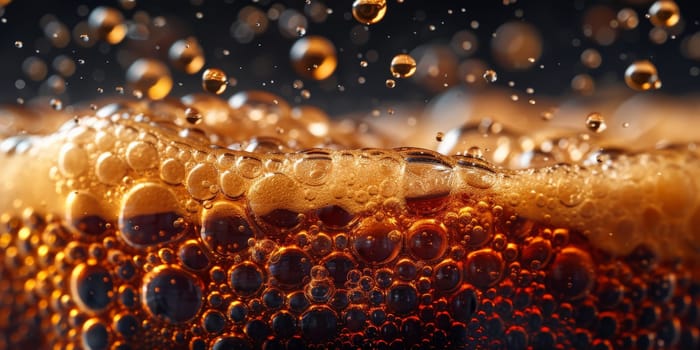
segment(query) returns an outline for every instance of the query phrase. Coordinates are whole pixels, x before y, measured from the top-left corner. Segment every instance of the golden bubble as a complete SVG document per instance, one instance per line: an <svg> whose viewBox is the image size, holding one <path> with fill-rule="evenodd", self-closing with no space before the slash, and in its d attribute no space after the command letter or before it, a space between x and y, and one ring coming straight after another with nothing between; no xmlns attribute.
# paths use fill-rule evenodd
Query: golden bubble
<svg viewBox="0 0 700 350"><path fill-rule="evenodd" d="M678 6L674 1L670 0L658 0L651 5L648 12L649 18L653 25L661 27L671 27L675 25L679 22L680 18L680 10Z"/></svg>
<svg viewBox="0 0 700 350"><path fill-rule="evenodd" d="M572 79L571 84L571 88L576 92L582 95L590 95L594 92L595 88L595 83L593 79L590 75L586 74L578 74Z"/></svg>
<svg viewBox="0 0 700 350"><path fill-rule="evenodd" d="M598 68L602 62L602 58L600 54L597 50L593 49L587 49L582 52L580 58L582 63L587 67L593 69Z"/></svg>
<svg viewBox="0 0 700 350"><path fill-rule="evenodd" d="M290 59L293 67L298 75L315 80L323 80L329 77L335 71L337 64L336 50L333 44L325 38L318 36L308 36L296 41L290 51Z"/></svg>
<svg viewBox="0 0 700 350"><path fill-rule="evenodd" d="M104 40L110 44L117 44L123 40L127 32L127 28L122 15L117 9L111 7L101 6L94 9L90 14L88 18L88 23L89 27L100 39Z"/></svg>
<svg viewBox="0 0 700 350"><path fill-rule="evenodd" d="M637 14L634 9L626 8L622 8L617 14L617 20L621 28L628 30L636 28L639 24L639 20Z"/></svg>
<svg viewBox="0 0 700 350"><path fill-rule="evenodd" d="M483 73L483 77L487 82L492 83L497 81L497 74L494 70L488 69Z"/></svg>
<svg viewBox="0 0 700 350"><path fill-rule="evenodd" d="M542 52L542 40L536 28L530 24L522 22L508 22L497 28L491 43L493 56L500 65L508 69L517 69L519 70L531 68L540 57Z"/></svg>
<svg viewBox="0 0 700 350"><path fill-rule="evenodd" d="M653 63L647 60L641 60L633 63L625 70L625 81L627 86L635 90L642 91L653 89L657 89L661 87L661 82L658 76L657 70Z"/></svg>
<svg viewBox="0 0 700 350"><path fill-rule="evenodd" d="M188 38L179 40L172 44L168 52L168 54L171 64L175 67L189 74L194 74L201 70L204 65L205 61L204 55L201 47L194 36Z"/></svg>
<svg viewBox="0 0 700 350"><path fill-rule="evenodd" d="M387 88L393 88L397 85L396 84L395 80L391 79L387 79L385 83Z"/></svg>
<svg viewBox="0 0 700 350"><path fill-rule="evenodd" d="M603 117L599 112L593 112L588 115L586 119L586 125L588 129L594 132L599 133L605 130L607 126Z"/></svg>
<svg viewBox="0 0 700 350"><path fill-rule="evenodd" d="M205 91L218 95L222 94L226 89L227 81L228 79L226 74L222 70L215 68L209 68L204 71L202 75L202 86Z"/></svg>
<svg viewBox="0 0 700 350"><path fill-rule="evenodd" d="M356 0L352 6L352 13L354 18L359 22L366 25L374 24L382 20L386 13L387 7L386 0Z"/></svg>
<svg viewBox="0 0 700 350"><path fill-rule="evenodd" d="M392 59L390 67L391 74L396 78L406 78L411 77L415 73L416 69L416 62L414 58L407 54L398 54Z"/></svg>
<svg viewBox="0 0 700 350"><path fill-rule="evenodd" d="M140 91L150 98L156 100L161 99L167 96L171 90L173 82L169 70L162 62L152 59L142 58L131 64L126 73L126 80L135 89Z"/></svg>

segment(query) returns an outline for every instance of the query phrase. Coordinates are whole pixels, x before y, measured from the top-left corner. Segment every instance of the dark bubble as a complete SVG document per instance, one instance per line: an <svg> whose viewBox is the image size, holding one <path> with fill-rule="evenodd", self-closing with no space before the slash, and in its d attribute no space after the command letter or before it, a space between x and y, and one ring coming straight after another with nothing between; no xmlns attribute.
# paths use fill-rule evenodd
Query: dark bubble
<svg viewBox="0 0 700 350"><path fill-rule="evenodd" d="M299 291L292 293L288 296L288 304L291 311L299 314L305 311L310 305L310 303L306 296L304 292Z"/></svg>
<svg viewBox="0 0 700 350"><path fill-rule="evenodd" d="M217 339L214 343L211 349L214 350L230 350L234 349L239 350L252 350L253 348L251 344L248 341L241 337L235 336L225 336Z"/></svg>
<svg viewBox="0 0 700 350"><path fill-rule="evenodd" d="M224 329L226 322L224 315L220 311L214 310L209 310L204 316L202 321L202 325L206 332L215 333L221 332Z"/></svg>
<svg viewBox="0 0 700 350"><path fill-rule="evenodd" d="M323 260L322 264L326 269L337 287L343 287L347 280L348 271L349 272L357 267L357 265L352 258L347 255L343 253L335 253Z"/></svg>
<svg viewBox="0 0 700 350"><path fill-rule="evenodd" d="M309 256L304 252L297 248L286 248L281 251L278 256L269 266L270 275L275 278L283 289L291 289L301 284L305 278L309 276L311 269L311 262Z"/></svg>
<svg viewBox="0 0 700 350"><path fill-rule="evenodd" d="M449 260L441 263L434 269L434 284L436 288L440 291L444 292L448 292L456 289L461 281L462 271L460 267L456 262Z"/></svg>
<svg viewBox="0 0 700 350"><path fill-rule="evenodd" d="M275 209L267 214L261 216L261 219L265 222L269 224L279 228L290 229L296 227L301 221L299 213L284 209Z"/></svg>
<svg viewBox="0 0 700 350"><path fill-rule="evenodd" d="M447 234L444 226L435 222L434 220L420 221L411 226L409 230L406 244L409 252L418 259L431 260L440 257L445 251L447 247Z"/></svg>
<svg viewBox="0 0 700 350"><path fill-rule="evenodd" d="M401 243L400 238L391 236L400 234L396 225L392 223L377 223L371 222L365 222L358 227L356 232L352 235L353 239L352 247L355 254L363 260L369 263L384 263L389 261L397 255L400 249Z"/></svg>
<svg viewBox="0 0 700 350"><path fill-rule="evenodd" d="M103 324L99 322L94 322L85 326L83 330L82 339L83 346L88 350L97 350L108 349L110 343L110 339L109 333L107 327Z"/></svg>
<svg viewBox="0 0 700 350"><path fill-rule="evenodd" d="M450 301L449 307L448 311L456 321L465 323L469 322L478 309L478 298L475 291L468 287L455 294Z"/></svg>
<svg viewBox="0 0 700 350"><path fill-rule="evenodd" d="M170 322L175 323L185 322L193 318L199 311L202 304L202 288L198 280L193 276L181 270L171 267L157 269L144 280L143 301L153 315L161 317Z"/></svg>
<svg viewBox="0 0 700 350"><path fill-rule="evenodd" d="M562 250L556 257L552 264L548 280L549 286L553 292L559 294L559 296L566 300L578 299L586 295L591 289L593 285L595 273L590 255L580 249L570 247Z"/></svg>
<svg viewBox="0 0 700 350"><path fill-rule="evenodd" d="M240 301L236 301L231 304L228 311L228 315L231 320L236 323L242 323L246 320L248 313L248 309L246 305Z"/></svg>
<svg viewBox="0 0 700 350"><path fill-rule="evenodd" d="M416 309L418 305L418 295L416 290L412 286L405 284L400 284L392 287L387 294L387 305L390 310L397 314L402 315L408 314Z"/></svg>
<svg viewBox="0 0 700 350"><path fill-rule="evenodd" d="M209 259L202 249L198 243L194 242L190 242L183 244L180 248L179 253L179 257L185 267L194 270L201 270L209 266Z"/></svg>
<svg viewBox="0 0 700 350"><path fill-rule="evenodd" d="M113 295L113 281L111 275L105 268L98 266L79 265L73 272L71 281L72 287L77 296L79 302L87 308L93 310L101 310L108 306L112 299Z"/></svg>
<svg viewBox="0 0 700 350"><path fill-rule="evenodd" d="M275 334L275 336L284 339L289 338L296 333L296 318L290 313L286 311L280 311L273 316L272 321L272 328Z"/></svg>
<svg viewBox="0 0 700 350"><path fill-rule="evenodd" d="M256 343L260 343L264 340L269 336L271 332L270 328L267 323L268 322L258 319L254 319L249 322L246 326L244 330L247 336L251 339Z"/></svg>
<svg viewBox="0 0 700 350"><path fill-rule="evenodd" d="M254 237L254 233L244 215L243 210L234 205L226 203L217 203L210 209L204 209L202 221L203 220L201 236L206 245L215 252L224 255L237 253L244 250L248 247L247 243L250 238Z"/></svg>
<svg viewBox="0 0 700 350"><path fill-rule="evenodd" d="M321 343L335 338L338 331L337 325L338 327L337 317L334 311L324 306L318 306L306 312L301 318L301 327L303 336L310 341L314 343Z"/></svg>
<svg viewBox="0 0 700 350"><path fill-rule="evenodd" d="M115 324L115 330L119 333L126 338L130 338L136 335L140 328L140 324L138 320L134 316L130 315L122 315L118 317L118 318Z"/></svg>
<svg viewBox="0 0 700 350"><path fill-rule="evenodd" d="M120 222L121 232L126 240L130 243L137 246L147 246L159 244L171 241L177 238L183 231L185 226L179 223L182 217L181 215L175 212L162 212L151 214L137 215L129 217L121 217Z"/></svg>
<svg viewBox="0 0 700 350"><path fill-rule="evenodd" d="M468 255L465 269L466 281L478 288L485 289L499 282L503 276L504 264L500 254L490 249L484 249L472 253Z"/></svg>
<svg viewBox="0 0 700 350"><path fill-rule="evenodd" d="M341 207L336 205L332 205L317 209L316 214L323 224L327 227L335 229L340 229L346 226L351 222L354 217L354 215L350 213Z"/></svg>
<svg viewBox="0 0 700 350"><path fill-rule="evenodd" d="M230 277L231 287L236 294L241 297L249 297L255 295L262 287L264 281L264 277L261 270L254 264L249 262L245 262L236 266L231 270Z"/></svg>

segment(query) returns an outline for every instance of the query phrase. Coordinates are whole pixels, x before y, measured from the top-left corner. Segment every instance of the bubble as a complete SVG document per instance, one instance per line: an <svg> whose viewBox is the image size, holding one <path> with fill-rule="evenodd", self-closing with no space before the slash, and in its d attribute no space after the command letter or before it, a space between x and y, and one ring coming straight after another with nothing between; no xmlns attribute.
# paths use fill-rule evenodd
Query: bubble
<svg viewBox="0 0 700 350"><path fill-rule="evenodd" d="M589 130L594 132L599 133L603 132L607 127L607 126L603 117L599 112L593 112L588 115L586 119L586 126Z"/></svg>
<svg viewBox="0 0 700 350"><path fill-rule="evenodd" d="M171 323L182 323L191 320L200 310L202 303L202 288L201 281L196 277L173 266L159 266L144 277L142 294L142 301L153 316L159 317Z"/></svg>
<svg viewBox="0 0 700 350"><path fill-rule="evenodd" d="M434 277L433 283L437 290L444 292L451 292L457 288L462 280L462 270L460 264L450 259L446 259L437 265L433 271Z"/></svg>
<svg viewBox="0 0 700 350"><path fill-rule="evenodd" d="M395 222L389 221L377 222L372 218L368 218L361 222L355 229L351 236L353 253L360 259L368 263L375 264L380 264L388 262L394 259L398 254L401 248L401 240L393 238L397 233L401 235Z"/></svg>
<svg viewBox="0 0 700 350"><path fill-rule="evenodd" d="M278 252L272 257L268 268L271 276L275 278L281 288L286 289L291 289L299 286L305 279L309 277L312 265L310 258L305 252L297 248L284 248Z"/></svg>
<svg viewBox="0 0 700 350"><path fill-rule="evenodd" d="M140 324L138 320L133 316L129 314L119 314L114 319L114 324L113 328L123 336L126 338L133 338L137 334L140 329Z"/></svg>
<svg viewBox="0 0 700 350"><path fill-rule="evenodd" d="M216 194L218 188L212 187L218 183L218 172L215 166L209 163L203 163L195 166L189 173L186 178L186 186L188 191L193 198L199 200L205 200L213 198Z"/></svg>
<svg viewBox="0 0 700 350"><path fill-rule="evenodd" d="M328 271L329 277L331 277L335 283L336 287L343 288L345 283L348 279L347 278L349 272L357 268L357 265L353 258L347 254L343 253L332 253L332 254L323 259L321 263L324 268Z"/></svg>
<svg viewBox="0 0 700 350"><path fill-rule="evenodd" d="M88 24L90 29L101 39L113 45L121 42L127 34L127 28L122 15L117 9L111 7L99 6L94 9L90 14L88 18Z"/></svg>
<svg viewBox="0 0 700 350"><path fill-rule="evenodd" d="M628 8L622 8L617 14L617 20L619 24L623 29L628 30L634 29L638 26L639 22L638 16L635 10Z"/></svg>
<svg viewBox="0 0 700 350"><path fill-rule="evenodd" d="M595 273L592 260L589 254L577 248L572 247L568 247L563 249L555 258L551 266L551 270L548 276L548 284L549 288L565 300L572 300L579 299L587 295L594 285L595 277Z"/></svg>
<svg viewBox="0 0 700 350"><path fill-rule="evenodd" d="M82 147L72 143L67 143L60 150L58 158L58 169L62 175L71 178L75 178L84 174L88 168L88 156L86 150Z"/></svg>
<svg viewBox="0 0 700 350"><path fill-rule="evenodd" d="M533 25L523 22L507 22L498 27L491 42L492 53L496 61L504 68L514 70L523 70L532 67L539 58L542 52L542 40L538 31Z"/></svg>
<svg viewBox="0 0 700 350"><path fill-rule="evenodd" d="M593 49L585 49L581 54L580 58L582 63L587 67L591 69L595 69L599 67L602 62L602 58L600 54L597 50Z"/></svg>
<svg viewBox="0 0 700 350"><path fill-rule="evenodd" d="M226 321L224 315L220 311L216 310L209 310L202 316L202 326L204 330L210 333L217 333L221 332L224 328Z"/></svg>
<svg viewBox="0 0 700 350"><path fill-rule="evenodd" d="M230 255L241 252L248 248L248 240L254 237L255 233L248 223L244 210L237 205L227 202L221 201L213 204L210 209L204 209L202 213L202 229L201 233L203 242L213 251L222 255Z"/></svg>
<svg viewBox="0 0 700 350"><path fill-rule="evenodd" d="M18 40L14 42L14 46L17 48L23 48L24 43L21 41Z"/></svg>
<svg viewBox="0 0 700 350"><path fill-rule="evenodd" d="M445 252L447 248L447 231L444 225L432 219L416 221L409 229L407 233L406 243L406 247L409 253L417 259L428 260L432 260L441 257Z"/></svg>
<svg viewBox="0 0 700 350"><path fill-rule="evenodd" d="M483 73L483 77L487 82L492 83L497 81L497 74L494 70L488 69Z"/></svg>
<svg viewBox="0 0 700 350"><path fill-rule="evenodd" d="M130 167L135 170L146 170L155 167L159 159L157 150L151 143L140 141L134 141L129 144L126 151L126 160Z"/></svg>
<svg viewBox="0 0 700 350"><path fill-rule="evenodd" d="M53 98L49 100L50 104L51 108L58 111L62 110L63 106L63 102L59 99Z"/></svg>
<svg viewBox="0 0 700 350"><path fill-rule="evenodd" d="M478 311L479 301L476 291L470 286L464 286L461 290L453 295L450 301L448 310L453 319L459 322L467 323L471 320L473 315Z"/></svg>
<svg viewBox="0 0 700 350"><path fill-rule="evenodd" d="M658 0L651 5L648 11L650 21L654 26L661 27L671 27L677 24L680 20L680 10L677 4L671 0Z"/></svg>
<svg viewBox="0 0 700 350"><path fill-rule="evenodd" d="M490 249L483 249L471 253L467 256L467 260L465 268L466 281L470 283L474 286L480 289L485 289L498 283L503 276L504 268L504 262L499 253L496 252Z"/></svg>
<svg viewBox="0 0 700 350"><path fill-rule="evenodd" d="M314 343L320 343L335 338L338 331L338 321L336 313L326 306L315 306L301 316L300 323L303 337Z"/></svg>
<svg viewBox="0 0 700 350"><path fill-rule="evenodd" d="M418 294L415 288L408 284L397 284L390 288L389 292L387 294L387 308L398 315L405 315L410 313L417 309L418 303Z"/></svg>
<svg viewBox="0 0 700 350"><path fill-rule="evenodd" d="M337 63L336 49L332 42L325 38L320 36L307 36L296 41L290 49L290 57L291 63L296 73L303 77L315 80L324 80L331 76L336 69Z"/></svg>
<svg viewBox="0 0 700 350"><path fill-rule="evenodd" d="M240 336L230 335L220 337L215 340L211 348L213 350L218 350L239 349L244 350L253 349L250 343L244 338Z"/></svg>
<svg viewBox="0 0 700 350"><path fill-rule="evenodd" d="M627 86L635 90L642 91L653 89L658 89L661 85L655 65L647 60L640 60L633 63L625 70L625 82Z"/></svg>
<svg viewBox="0 0 700 350"><path fill-rule="evenodd" d="M593 79L590 75L586 74L578 74L572 78L571 85L572 90L577 93L586 96L593 94L595 90L595 83Z"/></svg>
<svg viewBox="0 0 700 350"><path fill-rule="evenodd" d="M126 75L127 82L135 89L147 95L150 99L159 100L164 98L170 93L173 84L169 69L161 62L153 59L141 58L132 63L127 70Z"/></svg>
<svg viewBox="0 0 700 350"><path fill-rule="evenodd" d="M189 38L178 40L172 44L168 52L168 56L172 65L178 69L183 71L188 74L193 74L199 72L205 64L205 58L201 47L195 37L187 37Z"/></svg>
<svg viewBox="0 0 700 350"><path fill-rule="evenodd" d="M87 350L104 350L108 349L110 342L110 334L108 328L98 319L89 319L82 324L82 346Z"/></svg>
<svg viewBox="0 0 700 350"><path fill-rule="evenodd" d="M44 80L48 72L48 69L46 64L40 57L31 56L22 61L22 70L26 76L30 79L34 81L39 81Z"/></svg>
<svg viewBox="0 0 700 350"><path fill-rule="evenodd" d="M354 18L359 22L366 25L374 24L382 20L386 13L387 7L386 0L355 0L352 6L352 13Z"/></svg>
<svg viewBox="0 0 700 350"><path fill-rule="evenodd" d="M394 56L391 62L390 67L390 71L393 77L398 78L407 78L412 76L416 71L416 62L414 58L407 54L399 54Z"/></svg>
<svg viewBox="0 0 700 350"><path fill-rule="evenodd" d="M96 312L104 310L112 301L114 294L114 286L112 278L108 270L101 266L97 265L80 264L74 268L71 274L70 285L71 291L78 306L85 311L90 312Z"/></svg>
<svg viewBox="0 0 700 350"><path fill-rule="evenodd" d="M185 168L183 164L179 161L175 159L167 159L161 164L160 171L160 176L162 180L169 184L174 184L172 185L180 184L184 180L185 174Z"/></svg>
<svg viewBox="0 0 700 350"><path fill-rule="evenodd" d="M286 311L280 311L273 315L271 325L272 325L272 329L275 334L275 336L281 339L286 339L291 337L297 332L296 325L297 321L295 316L290 313Z"/></svg>
<svg viewBox="0 0 700 350"><path fill-rule="evenodd" d="M200 245L195 240L191 240L180 246L178 254L179 258L183 265L183 266L192 270L200 270L204 269L209 266L210 261Z"/></svg>
<svg viewBox="0 0 700 350"><path fill-rule="evenodd" d="M227 76L222 70L215 68L208 68L203 72L202 77L202 87L204 91L214 94L219 95L223 93L226 89L228 80Z"/></svg>
<svg viewBox="0 0 700 350"><path fill-rule="evenodd" d="M139 247L161 244L176 239L184 232L187 227L182 221L181 208L175 196L167 187L154 183L140 183L127 192L123 201L119 217L119 224L120 232L126 242L134 246Z"/></svg>
<svg viewBox="0 0 700 350"><path fill-rule="evenodd" d="M95 237L105 233L107 229L107 223L102 206L96 197L86 192L73 191L66 197L66 219L70 225L83 235Z"/></svg>
<svg viewBox="0 0 700 350"><path fill-rule="evenodd" d="M396 84L395 80L391 79L387 79L385 82L386 87L389 88L393 88L397 85Z"/></svg>
<svg viewBox="0 0 700 350"><path fill-rule="evenodd" d="M521 254L521 261L523 266L528 269L537 270L544 268L548 264L553 252L550 241L539 237L534 239L523 248Z"/></svg>

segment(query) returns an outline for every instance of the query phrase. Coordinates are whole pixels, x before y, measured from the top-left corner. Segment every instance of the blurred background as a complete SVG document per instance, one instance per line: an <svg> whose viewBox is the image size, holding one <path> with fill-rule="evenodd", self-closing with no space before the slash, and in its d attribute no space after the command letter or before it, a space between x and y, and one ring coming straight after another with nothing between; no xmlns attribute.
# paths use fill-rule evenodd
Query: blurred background
<svg viewBox="0 0 700 350"><path fill-rule="evenodd" d="M695 0L677 0L679 20L672 25L656 25L648 18L654 0L565 1L501 0L482 1L388 0L385 17L375 24L365 25L352 18L353 1L129 0L95 1L85 0L0 0L0 86L0 104L29 103L38 97L56 98L68 104L105 96L134 93L126 78L127 69L137 58L150 57L163 63L172 76L172 98L202 91L202 70L216 67L227 74L229 83L222 99L242 90L258 89L276 93L294 104L311 104L322 108L332 115L358 111L369 111L390 101L424 103L445 90L457 87L469 90L500 88L526 100L542 97L595 94L615 86L624 86L625 69L636 60L648 60L656 66L662 85L656 93L681 95L700 91L700 3ZM330 40L337 51L337 69L325 80L315 80L298 73L290 62L290 50L297 40L319 35ZM190 38L200 45L205 64L195 72L182 71L168 54L175 41ZM113 20L125 30L125 37L119 41L101 37L87 22L98 6L112 7L121 16L102 18L105 22ZM408 79L393 78L389 68L394 55L408 52L417 62L417 71ZM495 75L483 78L488 69Z"/></svg>

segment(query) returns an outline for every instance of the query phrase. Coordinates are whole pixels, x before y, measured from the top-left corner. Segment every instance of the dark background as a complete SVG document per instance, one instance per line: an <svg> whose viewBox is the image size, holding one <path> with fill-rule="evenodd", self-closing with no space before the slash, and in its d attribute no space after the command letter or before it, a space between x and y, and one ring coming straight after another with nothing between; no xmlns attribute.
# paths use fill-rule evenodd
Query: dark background
<svg viewBox="0 0 700 350"><path fill-rule="evenodd" d="M275 4L304 13L305 1L236 1L136 0L135 9L122 9L118 1L30 0L15 0L2 11L7 23L0 23L0 103L15 103L18 97L28 101L41 94L54 95L69 103L116 93L114 88L124 85L124 69L118 57L125 52L132 56L149 56L165 59L168 47L155 48L152 41L125 40L113 47L102 42L87 48L72 42L65 48L50 47L40 25L42 17L50 13L70 28L87 18L86 12L100 5L113 6L121 10L128 21L139 11L144 11L152 17L163 16L169 22L157 32L163 44L191 35L196 36L204 49L207 61L205 67L219 67L236 79L237 85L228 88L222 97L227 98L233 93L247 89L262 89L277 93L294 103L310 103L326 109L335 114L358 110L368 110L384 102L397 100L426 101L436 93L413 81L401 81L395 89L385 88L389 63L394 54L411 50L423 44L447 44L454 33L460 30L472 30L478 37L479 48L470 58L481 59L498 71L499 79L494 85L506 88L508 80L516 82L516 89L535 88L536 95L563 95L571 93L570 78L581 73L590 74L599 86L621 83L626 66L636 59L650 59L657 65L663 84L662 92L670 94L697 92L700 88L700 78L689 73L699 62L683 57L680 49L683 39L700 30L700 13L697 0L677 1L683 17L684 28L680 34L660 45L651 43L648 34L652 26L644 16L651 2L642 0L592 1L545 1L521 0L505 6L501 0L475 1L406 0L403 4L388 0L388 11L383 21L369 27L369 41L359 45L352 43L351 34L359 25L350 14L352 1L327 1L321 2L333 10L324 23L309 22L305 35L322 35L330 39L338 49L338 68L331 79L321 82L302 79L312 96L308 101L301 99L291 83L299 78L291 68L288 57L289 50L295 39L282 36L275 21L271 21L265 33L244 44L238 42L230 35L230 28L241 8L251 5L265 11ZM525 71L506 71L493 62L489 46L492 34L500 25L509 20L521 20L535 25L543 38L543 53L536 67ZM611 46L601 46L582 33L582 21L587 10L598 5L607 6L616 12L625 6L634 9L640 18L636 30L619 32L618 38ZM41 58L48 64L48 76L55 74L51 66L52 59L61 54L86 61L77 65L76 73L65 78L66 92L58 94L46 89L44 81L32 82L21 70L22 61L31 55ZM201 91L199 74L189 76L171 67L175 83L171 96L179 97L188 93ZM580 61L580 53L587 48L596 48L603 57L603 64L597 69L586 68ZM358 54L365 54L375 49L378 59L365 68L360 67ZM22 90L15 87L18 78L27 84ZM470 29L473 19L479 22L479 29ZM23 48L16 48L14 42L23 41ZM360 75L367 80L364 84L357 83ZM227 57L222 54L224 49L231 51Z"/></svg>

